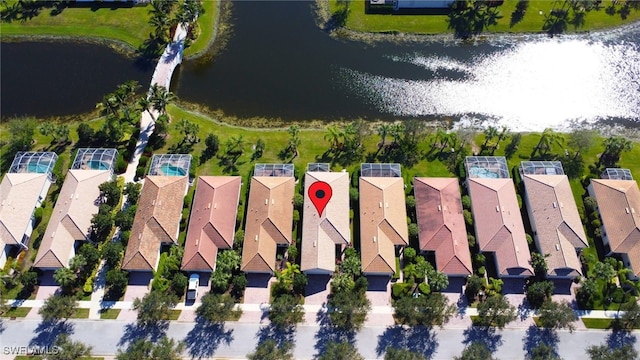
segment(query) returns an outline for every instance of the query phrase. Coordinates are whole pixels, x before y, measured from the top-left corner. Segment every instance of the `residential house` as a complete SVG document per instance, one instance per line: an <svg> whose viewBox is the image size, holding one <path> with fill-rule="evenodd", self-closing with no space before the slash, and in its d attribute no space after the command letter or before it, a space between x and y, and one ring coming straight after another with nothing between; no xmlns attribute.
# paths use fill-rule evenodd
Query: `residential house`
<svg viewBox="0 0 640 360"><path fill-rule="evenodd" d="M313 164L309 164L305 177L304 204L302 234L301 263L301 271L310 274L330 274L334 272L336 264L336 256L341 257L343 248L350 243L349 202L349 174L345 172L330 172L328 164ZM327 205L324 207L316 207L311 199L320 201L319 205ZM331 189L331 194L326 194L325 185ZM318 191L322 193L318 199ZM323 188L318 187L321 183ZM320 167L315 165L326 165Z"/></svg>
<svg viewBox="0 0 640 360"><path fill-rule="evenodd" d="M435 253L436 270L449 276L466 277L473 273L472 264L463 213L460 190L457 178L421 178L414 178L414 192L416 203L417 224L419 228L419 246L422 251Z"/></svg>
<svg viewBox="0 0 640 360"><path fill-rule="evenodd" d="M495 261L497 276L502 277L525 277L533 275L533 269L530 264L530 254L523 223L513 181L509 177L509 171L504 157L466 157L465 164L467 175L467 186L472 204L472 210L477 243L481 252L490 253Z"/></svg>
<svg viewBox="0 0 640 360"><path fill-rule="evenodd" d="M191 159L191 155L173 154L162 154L153 156L149 174L145 177L129 239L122 263L122 269L130 271L156 271L162 245L177 245L184 200L189 184L189 180L187 175Z"/></svg>
<svg viewBox="0 0 640 360"><path fill-rule="evenodd" d="M606 169L601 179L592 179L588 189L590 196L596 200L598 209L602 222L602 239L605 246L605 251L610 255L617 255L621 257L624 264L632 271L632 277L636 279L640 277L640 191L637 183L632 177L629 169Z"/></svg>
<svg viewBox="0 0 640 360"><path fill-rule="evenodd" d="M249 191L249 199L247 208L241 270L247 273L260 273L273 274L277 268L276 260L279 247L286 249L292 242L293 208L293 199L295 188L295 180L293 174L293 164L256 164Z"/></svg>
<svg viewBox="0 0 640 360"><path fill-rule="evenodd" d="M404 187L399 164L361 164L361 176L359 180L360 224L360 239L362 271L364 275L381 275L392 276L396 271L396 255L400 256L400 250L409 243Z"/></svg>
<svg viewBox="0 0 640 360"><path fill-rule="evenodd" d="M9 171L4 177L0 185L0 268L4 267L7 256L27 249L35 223L35 209L40 207L47 194L51 184L55 181L52 174L52 170L58 157L54 152L18 152L15 156Z"/></svg>
<svg viewBox="0 0 640 360"><path fill-rule="evenodd" d="M92 217L97 214L102 201L99 188L101 184L113 179L113 165L118 152L114 149L84 148L79 149L71 168L68 172L59 194L50 219L34 262L33 267L45 270L54 270L69 266L69 261L75 254L75 249L80 243L90 240L91 226Z"/></svg>
<svg viewBox="0 0 640 360"><path fill-rule="evenodd" d="M194 271L211 272L215 271L218 249L229 249L233 246L241 185L241 176L199 176L192 206L185 244L185 250L182 262L182 271Z"/></svg>
<svg viewBox="0 0 640 360"><path fill-rule="evenodd" d="M559 161L528 161L521 163L520 170L523 183L526 191L525 202L533 233L533 237L540 253L544 255L547 266L547 273L549 278L574 278L582 275L582 266L577 254L584 248L588 246L588 242L568 180Z"/></svg>

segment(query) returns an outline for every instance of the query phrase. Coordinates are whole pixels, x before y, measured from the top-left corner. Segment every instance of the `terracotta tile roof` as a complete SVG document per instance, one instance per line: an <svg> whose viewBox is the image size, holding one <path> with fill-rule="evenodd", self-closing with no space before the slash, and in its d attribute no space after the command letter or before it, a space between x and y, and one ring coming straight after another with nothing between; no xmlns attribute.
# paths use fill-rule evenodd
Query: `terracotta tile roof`
<svg viewBox="0 0 640 360"><path fill-rule="evenodd" d="M172 243L177 244L179 228L184 200L189 179L185 176L147 176L144 182L126 251L123 260L122 269L137 271L156 271L160 248L163 243Z"/></svg>
<svg viewBox="0 0 640 360"><path fill-rule="evenodd" d="M633 180L592 179L589 189L591 194L596 200L607 238L612 252L622 254L627 254L631 268L636 277L640 275L640 192L637 182Z"/></svg>
<svg viewBox="0 0 640 360"><path fill-rule="evenodd" d="M100 195L99 185L111 179L111 172L107 170L92 170L70 169L67 174L44 235L33 266L37 268L58 268L67 267L70 259L74 254L74 241L86 241L90 231L92 217L99 211L99 204L98 200Z"/></svg>
<svg viewBox="0 0 640 360"><path fill-rule="evenodd" d="M362 271L366 274L385 274L392 275L395 271L395 245L404 246L408 244L408 231L403 178L397 177L360 177L359 181L360 197L360 214Z"/></svg>
<svg viewBox="0 0 640 360"><path fill-rule="evenodd" d="M522 176L526 191L527 208L531 222L535 232L534 237L539 250L542 254L549 255L546 259L549 276L571 276L582 275L581 266L576 250L588 247L588 243L568 179L566 175L526 175Z"/></svg>
<svg viewBox="0 0 640 360"><path fill-rule="evenodd" d="M253 176L251 183L245 227L245 237L243 245L242 263L241 270L247 272L271 273L275 270L276 250L278 245L289 245L292 241L293 201L295 183L293 177L259 177Z"/></svg>
<svg viewBox="0 0 640 360"><path fill-rule="evenodd" d="M333 272L335 268L335 244L350 244L349 207L349 175L345 172L306 172L305 179L302 242L301 249L301 270L314 272ZM309 186L317 181L323 181L329 184L332 190L332 196L321 216L318 213L308 195Z"/></svg>
<svg viewBox="0 0 640 360"><path fill-rule="evenodd" d="M494 252L498 270L499 276L526 276L533 275L533 270L530 264L530 254L513 182L510 178L495 179L483 178L469 178L468 183L468 189L472 202L472 210L477 241L481 252Z"/></svg>
<svg viewBox="0 0 640 360"><path fill-rule="evenodd" d="M232 247L234 238L241 184L241 177L235 176L199 176L193 202L185 244L185 251L182 262L182 270L189 271L214 271L218 248L227 249Z"/></svg>
<svg viewBox="0 0 640 360"><path fill-rule="evenodd" d="M417 223L420 230L419 235L420 251L435 251L437 270L448 275L463 276L471 275L473 271L462 207L460 191L457 178L414 178L414 192L416 200Z"/></svg>
<svg viewBox="0 0 640 360"><path fill-rule="evenodd" d="M31 217L36 207L39 206L42 200L40 196L45 196L51 183L48 179L48 174L32 173L7 173L0 184L0 238L5 244L14 245L18 245L22 243L23 237L31 223Z"/></svg>

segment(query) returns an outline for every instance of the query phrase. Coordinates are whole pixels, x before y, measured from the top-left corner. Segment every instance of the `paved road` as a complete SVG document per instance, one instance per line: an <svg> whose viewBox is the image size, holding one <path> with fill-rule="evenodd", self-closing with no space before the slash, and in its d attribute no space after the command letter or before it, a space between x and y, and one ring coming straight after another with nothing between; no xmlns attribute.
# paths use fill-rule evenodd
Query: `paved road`
<svg viewBox="0 0 640 360"><path fill-rule="evenodd" d="M557 345L558 354L565 360L585 360L585 348L591 345L606 343L612 344L631 343L640 351L639 332L632 334L613 334L609 331L593 330L584 330L571 333L563 331L548 333L538 329L513 329L491 332L476 328L458 329L434 329L430 330L419 328L411 330L382 326L365 328L353 337L362 355L369 359L380 358L384 354L380 351L388 345L403 346L420 351L434 359L449 359L460 354L466 342L480 340L493 348L498 359L523 359L527 348L541 341ZM62 326L50 327L42 326L41 321L25 319L21 320L5 320L2 326L0 358L12 359L5 354L7 347L48 345L57 332L62 329L72 333L72 338L91 345L95 355L112 355L120 348L124 348L130 340L144 333L148 336L157 336L159 331L144 332L129 322L114 320L73 320ZM229 323L222 327L211 327L189 322L172 322L166 331L170 337L185 341L188 347L186 358L208 358L212 357L243 358L254 349L260 337L282 338L287 335L275 333L259 324ZM338 335L319 325L299 326L296 334L291 337L295 342L295 359L311 359L317 354L322 344Z"/></svg>

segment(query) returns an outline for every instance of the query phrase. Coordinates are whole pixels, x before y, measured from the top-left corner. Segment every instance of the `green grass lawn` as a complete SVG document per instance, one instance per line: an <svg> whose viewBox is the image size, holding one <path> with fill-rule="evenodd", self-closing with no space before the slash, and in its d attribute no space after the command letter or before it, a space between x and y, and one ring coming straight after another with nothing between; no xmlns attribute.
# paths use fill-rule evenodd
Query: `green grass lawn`
<svg viewBox="0 0 640 360"><path fill-rule="evenodd" d="M16 35L29 36L88 37L121 41L136 49L148 38L153 29L148 23L149 19L149 7L145 6L128 7L109 4L64 8L57 15L53 7L44 7L33 17L29 19L19 19L9 22L1 22L1 29L3 37Z"/></svg>
<svg viewBox="0 0 640 360"><path fill-rule="evenodd" d="M181 313L181 310L170 310L169 319L170 320L178 320L179 317Z"/></svg>
<svg viewBox="0 0 640 360"><path fill-rule="evenodd" d="M100 313L100 318L103 319L117 319L118 316L121 311L121 309L103 309Z"/></svg>
<svg viewBox="0 0 640 360"><path fill-rule="evenodd" d="M20 318L26 317L32 308L28 307L12 307L4 314L0 316L2 317L11 318L11 317Z"/></svg>
<svg viewBox="0 0 640 360"><path fill-rule="evenodd" d="M76 319L85 319L89 318L90 309L86 308L78 308L80 309L76 309L76 310L72 316L69 318Z"/></svg>
<svg viewBox="0 0 640 360"><path fill-rule="evenodd" d="M448 26L448 15L403 15L381 14L365 14L365 1L351 1L349 6L350 10L346 24L349 29L364 32L395 32L425 34L448 34L453 32ZM498 20L497 25L489 27L485 32L498 32L502 33L517 32L542 32L546 14L550 13L554 6L558 6L562 2L534 0L529 1L529 6L521 21L511 26L511 15L516 8L517 0L506 0L498 9L503 17ZM588 31L630 23L640 19L640 11L632 10L624 20L619 12L609 16L605 10L611 3L611 0L604 0L599 10L592 10L586 14L584 26L576 28L571 25L567 27L567 32L580 31ZM337 0L329 0L331 12L335 12L340 6Z"/></svg>
<svg viewBox="0 0 640 360"><path fill-rule="evenodd" d="M582 321L588 329L609 329L611 326L612 320L610 319L585 318L584 318L581 318Z"/></svg>

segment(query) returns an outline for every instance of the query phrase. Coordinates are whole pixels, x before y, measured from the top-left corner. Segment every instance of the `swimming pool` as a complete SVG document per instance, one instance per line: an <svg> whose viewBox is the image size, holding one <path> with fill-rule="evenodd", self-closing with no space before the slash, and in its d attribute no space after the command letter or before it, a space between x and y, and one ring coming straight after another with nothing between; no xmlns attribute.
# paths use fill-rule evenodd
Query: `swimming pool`
<svg viewBox="0 0 640 360"><path fill-rule="evenodd" d="M42 164L30 162L27 165L27 172L30 173L47 173L49 169L50 168L48 164Z"/></svg>
<svg viewBox="0 0 640 360"><path fill-rule="evenodd" d="M471 167L470 169L470 173L471 177L482 178L499 178L499 177L498 173L489 170L483 167Z"/></svg>
<svg viewBox="0 0 640 360"><path fill-rule="evenodd" d="M182 176L186 175L186 171L183 168L176 166L168 164L164 164L162 165L161 166L161 170L164 175L169 176Z"/></svg>
<svg viewBox="0 0 640 360"><path fill-rule="evenodd" d="M86 164L88 168L92 169L93 170L108 170L109 168L108 164L104 162L96 160L88 160Z"/></svg>

